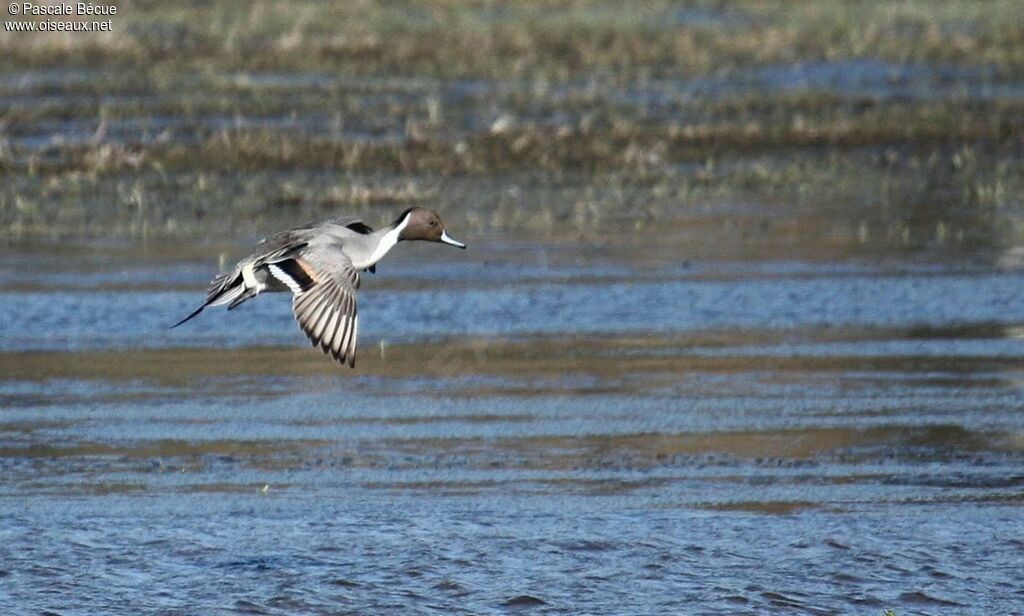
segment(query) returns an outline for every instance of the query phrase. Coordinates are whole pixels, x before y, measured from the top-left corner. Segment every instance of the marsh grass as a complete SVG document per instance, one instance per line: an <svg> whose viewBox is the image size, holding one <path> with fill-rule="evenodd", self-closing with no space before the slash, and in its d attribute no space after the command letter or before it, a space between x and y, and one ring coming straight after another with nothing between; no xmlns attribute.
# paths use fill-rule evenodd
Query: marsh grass
<svg viewBox="0 0 1024 616"><path fill-rule="evenodd" d="M284 3L261 0L245 3L221 2L124 2L114 32L87 37L58 33L28 37L0 33L0 52L7 66L95 66L97 62L152 68L189 65L235 70L342 70L348 74L399 74L453 78L498 79L531 76L559 79L606 73L628 78L662 75L694 75L729 67L843 57L876 57L898 62L989 62L1017 71L1024 62L1024 34L1019 27L1019 5L1014 0L906 2L824 0L819 2L743 1L724 6L716 1L619 3L608 0L521 1L513 4L484 0L375 3L366 1L335 3L306 0Z"/></svg>
<svg viewBox="0 0 1024 616"><path fill-rule="evenodd" d="M1016 2L738 2L725 7L715 2L622 4L597 0L516 3L431 1L423 3L219 2L124 2L111 35L0 35L0 226L12 237L205 235L246 225L257 228L342 209L368 216L414 202L446 208L450 217L471 228L536 231L554 228L587 234L609 224L645 228L716 203L827 204L831 212L846 209L855 236L886 234L912 243L917 236L953 242L1020 215L1024 103L1017 93L1024 73L1024 42ZM792 84L791 66L809 66L811 85ZM868 74L868 88L847 79L856 70Z"/></svg>

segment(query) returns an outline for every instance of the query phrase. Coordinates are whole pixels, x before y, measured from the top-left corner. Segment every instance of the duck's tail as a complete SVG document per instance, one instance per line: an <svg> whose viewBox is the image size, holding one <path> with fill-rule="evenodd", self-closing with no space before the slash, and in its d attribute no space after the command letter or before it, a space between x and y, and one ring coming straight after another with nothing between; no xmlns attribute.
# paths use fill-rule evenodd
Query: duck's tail
<svg viewBox="0 0 1024 616"><path fill-rule="evenodd" d="M229 310L256 295L255 289L248 289L240 272L226 272L218 275L211 282L207 296L204 303L169 329L173 329L185 323L199 315L207 307L229 304Z"/></svg>

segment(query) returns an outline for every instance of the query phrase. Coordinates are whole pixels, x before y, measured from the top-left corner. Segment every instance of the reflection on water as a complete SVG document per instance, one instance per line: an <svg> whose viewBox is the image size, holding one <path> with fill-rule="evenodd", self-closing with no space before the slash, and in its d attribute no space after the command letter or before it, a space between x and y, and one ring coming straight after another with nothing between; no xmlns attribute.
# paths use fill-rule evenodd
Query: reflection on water
<svg viewBox="0 0 1024 616"><path fill-rule="evenodd" d="M478 242L459 258L410 246L364 283L361 307L364 331L358 371L342 370L305 346L283 298L267 297L233 313L210 312L180 331L165 328L196 301L209 264L202 246L138 252L101 249L95 254L15 251L5 261L0 307L11 316L0 338L0 471L3 477L0 583L14 604L61 612L69 595L87 612L128 605L139 611L311 612L543 610L564 613L612 613L626 590L643 613L685 612L695 604L710 613L874 613L892 607L905 614L956 609L1009 613L1023 598L1017 585L1024 481L1024 356L1018 336L1024 318L1020 272L984 265L850 262L703 260L684 266L667 251L657 258L622 243L611 247L526 244L507 240Z"/></svg>

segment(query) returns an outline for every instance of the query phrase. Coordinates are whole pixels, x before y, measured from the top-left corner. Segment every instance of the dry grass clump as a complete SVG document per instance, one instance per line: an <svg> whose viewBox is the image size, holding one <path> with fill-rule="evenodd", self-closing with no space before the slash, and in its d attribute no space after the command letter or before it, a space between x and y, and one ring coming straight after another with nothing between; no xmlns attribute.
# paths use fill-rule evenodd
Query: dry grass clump
<svg viewBox="0 0 1024 616"><path fill-rule="evenodd" d="M263 0L241 3L221 2L123 2L112 32L81 36L65 33L24 36L0 31L0 54L8 66L95 66L99 63L141 67L179 65L254 70L342 70L349 74L398 74L460 78L504 79L542 76L551 79L572 79L582 75L609 74L631 79L655 76L701 74L730 67L844 57L872 57L895 61L985 62L1018 69L1024 65L1024 34L1019 27L1019 4L1013 0L912 2L859 1L739 2L725 6L713 1L621 3L604 0L505 3L441 0L387 3L362 1L335 3L301 0L285 3Z"/></svg>
<svg viewBox="0 0 1024 616"><path fill-rule="evenodd" d="M134 143L120 143L101 138L20 151L9 143L0 150L0 170L42 175L72 171L99 174L145 169L186 171L195 170L256 172L283 169L326 169L341 171L452 175L504 173L530 170L608 172L615 170L646 171L715 158L788 151L807 147L854 148L891 146L946 147L972 142L984 149L1018 142L1024 135L1024 106L1019 102L927 102L846 101L825 95L775 98L769 101L751 98L706 104L691 102L677 111L680 118L631 116L610 106L592 113L564 114L567 119L555 125L534 120L520 121L495 131L494 126L471 130L443 123L394 138L369 139L358 134L321 135L300 125L277 127L257 124L235 128L186 130L179 138L142 138Z"/></svg>
<svg viewBox="0 0 1024 616"><path fill-rule="evenodd" d="M122 2L111 35L0 33L0 226L15 236L42 234L205 234L242 217L254 225L342 210L362 213L409 203L438 204L477 228L536 229L567 226L582 232L628 219L642 226L680 215L704 201L773 204L819 199L857 210L870 204L931 203L1011 214L1022 206L1020 143L1024 143L1024 105L1017 94L1024 76L1024 39L1017 2L743 1L726 5L714 1L618 3L610 0L369 2L235 2L218 0L173 3L149 1ZM867 75L862 83L848 77L859 70ZM902 224L895 214L882 225Z"/></svg>

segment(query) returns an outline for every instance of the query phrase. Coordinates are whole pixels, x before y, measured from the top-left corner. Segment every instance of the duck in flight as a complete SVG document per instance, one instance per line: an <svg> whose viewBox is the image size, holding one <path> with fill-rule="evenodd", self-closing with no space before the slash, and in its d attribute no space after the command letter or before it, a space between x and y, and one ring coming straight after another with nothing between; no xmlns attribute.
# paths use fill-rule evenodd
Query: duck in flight
<svg viewBox="0 0 1024 616"><path fill-rule="evenodd" d="M375 265L401 240L418 240L440 242L463 249L467 246L448 235L439 214L428 208L408 208L391 225L376 231L355 217L328 218L278 233L261 241L260 250L238 262L233 269L219 274L212 281L203 304L171 328L178 327L196 316L209 306L227 305L230 310L263 292L291 292L293 312L301 328L313 345L339 362L354 368L358 327L356 292L360 284L360 271L375 271Z"/></svg>

